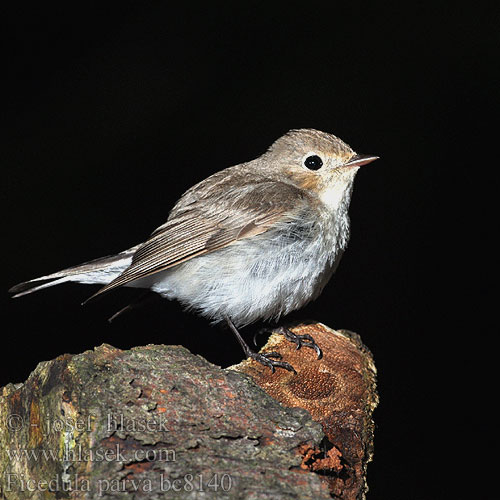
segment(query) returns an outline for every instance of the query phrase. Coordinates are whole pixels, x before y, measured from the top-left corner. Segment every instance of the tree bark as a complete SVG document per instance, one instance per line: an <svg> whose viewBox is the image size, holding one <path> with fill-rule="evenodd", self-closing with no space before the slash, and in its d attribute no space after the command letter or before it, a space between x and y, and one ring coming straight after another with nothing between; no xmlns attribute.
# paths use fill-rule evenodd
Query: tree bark
<svg viewBox="0 0 500 500"><path fill-rule="evenodd" d="M372 460L374 424L371 416L378 403L376 387L376 369L371 353L363 344L357 334L344 330L335 331L320 323L299 324L291 330L298 335L311 335L322 350L323 356L319 361L314 350L306 347L298 349L282 335L274 333L260 352L276 351L297 370L297 375L281 369L274 374L268 369L252 360L245 360L234 368L251 376L268 394L288 407L300 407L308 410L314 420L321 423L325 436L320 446L313 449L304 450L307 456L302 466L318 473L328 485L333 497L345 500L363 499L368 488L366 480L367 464Z"/></svg>
<svg viewBox="0 0 500 500"><path fill-rule="evenodd" d="M224 498L281 499L364 498L366 465L371 458L373 430L371 415L376 403L375 370L371 356L356 335L333 331L320 324L298 326L295 332L310 332L323 350L324 358L316 361L314 351L304 347L299 351L281 336L273 334L264 349L278 350L297 369L297 375L279 369L272 376L269 369L248 360L230 369L222 369L178 346L149 345L124 351L105 344L78 355L65 354L51 361L40 363L24 384L9 384L0 391L0 498L11 500L62 498L89 500L100 499L180 498L199 499Z"/></svg>

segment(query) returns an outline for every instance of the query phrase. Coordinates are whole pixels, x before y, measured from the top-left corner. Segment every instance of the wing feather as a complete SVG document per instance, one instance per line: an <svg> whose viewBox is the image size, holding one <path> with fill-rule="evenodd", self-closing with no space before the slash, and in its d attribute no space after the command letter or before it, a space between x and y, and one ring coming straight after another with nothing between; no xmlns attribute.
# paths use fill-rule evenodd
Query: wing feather
<svg viewBox="0 0 500 500"><path fill-rule="evenodd" d="M98 291L92 298L100 294L133 281L170 268L194 257L218 250L239 240L257 235L266 231L282 218L302 208L305 196L304 191L283 182L277 191L277 181L257 182L251 189L247 186L244 194L240 196L224 196L224 191L219 184L216 193L205 195L203 199L194 201L190 199L186 207L182 207L182 198L174 208L168 221L153 232L150 238L138 248L133 257L131 265L119 276Z"/></svg>

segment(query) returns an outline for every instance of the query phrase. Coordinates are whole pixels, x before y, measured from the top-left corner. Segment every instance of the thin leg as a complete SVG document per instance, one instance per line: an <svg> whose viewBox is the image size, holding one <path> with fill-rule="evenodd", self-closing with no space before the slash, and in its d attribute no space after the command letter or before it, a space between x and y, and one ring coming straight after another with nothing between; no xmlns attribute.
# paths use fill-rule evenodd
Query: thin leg
<svg viewBox="0 0 500 500"><path fill-rule="evenodd" d="M228 325L240 344L247 358L250 358L270 368L273 374L275 371L275 367L279 367L296 373L295 369L290 364L286 362L274 360L269 358L274 358L281 359L281 355L276 352L262 353L257 353L251 350L247 344L246 344L238 330L233 323L230 318L226 316L225 318Z"/></svg>

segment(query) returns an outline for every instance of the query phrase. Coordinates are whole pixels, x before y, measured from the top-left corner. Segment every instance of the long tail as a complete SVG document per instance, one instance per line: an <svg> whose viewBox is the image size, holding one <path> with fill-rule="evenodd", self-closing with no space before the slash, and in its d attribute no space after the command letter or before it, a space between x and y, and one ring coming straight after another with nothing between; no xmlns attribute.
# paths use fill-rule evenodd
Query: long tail
<svg viewBox="0 0 500 500"><path fill-rule="evenodd" d="M27 281L13 286L8 292L14 293L13 297L19 297L46 288L66 282L74 282L90 284L107 284L123 272L131 263L132 257L139 245L115 255L100 258L51 274Z"/></svg>

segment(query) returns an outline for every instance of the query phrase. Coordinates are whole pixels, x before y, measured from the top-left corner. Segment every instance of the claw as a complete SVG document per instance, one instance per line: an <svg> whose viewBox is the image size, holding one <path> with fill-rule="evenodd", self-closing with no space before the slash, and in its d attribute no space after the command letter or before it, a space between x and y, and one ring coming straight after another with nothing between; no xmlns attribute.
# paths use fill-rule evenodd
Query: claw
<svg viewBox="0 0 500 500"><path fill-rule="evenodd" d="M269 330L264 327L256 331L256 332L253 337L253 343L255 347L258 347L257 342L257 337L262 334L267 332Z"/></svg>
<svg viewBox="0 0 500 500"><path fill-rule="evenodd" d="M265 353L266 357L272 357L278 359L282 359L282 355L274 351L270 352L267 352Z"/></svg>
<svg viewBox="0 0 500 500"><path fill-rule="evenodd" d="M310 335L306 334L302 335L298 335L294 333L288 329L284 327L280 327L275 331L285 336L289 340L296 344L296 350L298 350L303 346L308 347L315 350L317 355L317 359L321 359L323 355L320 347L316 344L314 340Z"/></svg>
<svg viewBox="0 0 500 500"><path fill-rule="evenodd" d="M275 367L283 368L296 374L297 373L293 367L289 363L281 361L277 361L268 358L274 357L281 358L281 355L275 352L265 353L252 353L248 353L248 357L270 368L272 373L276 372L275 371Z"/></svg>
<svg viewBox="0 0 500 500"><path fill-rule="evenodd" d="M238 330L229 317L226 317L226 322L236 337L247 357L252 359L270 368L273 374L275 371L275 367L279 367L296 373L295 369L288 363L281 361L277 361L269 358L275 358L279 360L283 357L278 353L274 351L266 353L257 353L251 350L245 342Z"/></svg>

